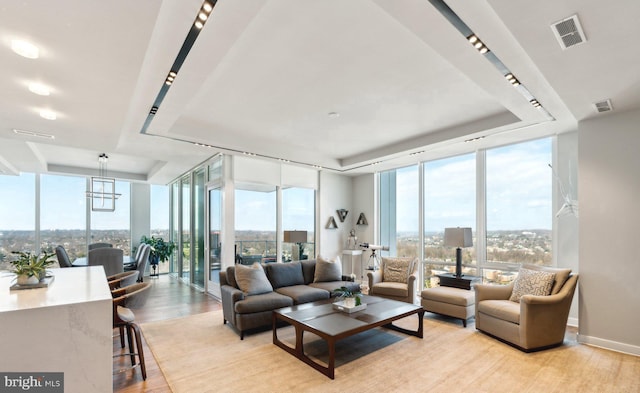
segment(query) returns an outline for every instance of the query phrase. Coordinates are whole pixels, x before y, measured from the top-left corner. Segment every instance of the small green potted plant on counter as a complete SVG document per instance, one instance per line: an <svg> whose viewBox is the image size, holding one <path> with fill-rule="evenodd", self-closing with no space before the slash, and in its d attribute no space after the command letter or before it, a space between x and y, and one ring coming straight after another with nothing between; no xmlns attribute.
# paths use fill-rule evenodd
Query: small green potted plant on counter
<svg viewBox="0 0 640 393"><path fill-rule="evenodd" d="M41 279L45 278L47 269L47 268L55 262L49 258L55 255L44 252L38 254L33 254L30 252L12 251L12 254L18 255L18 259L10 262L13 267L11 271L17 275L17 285L34 285L39 283Z"/></svg>

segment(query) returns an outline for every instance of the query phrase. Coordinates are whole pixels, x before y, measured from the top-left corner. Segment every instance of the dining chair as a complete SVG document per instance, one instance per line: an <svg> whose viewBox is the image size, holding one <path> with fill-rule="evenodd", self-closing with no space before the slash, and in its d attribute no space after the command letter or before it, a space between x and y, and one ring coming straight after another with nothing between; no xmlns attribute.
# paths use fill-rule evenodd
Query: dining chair
<svg viewBox="0 0 640 393"><path fill-rule="evenodd" d="M124 271L123 266L123 250L116 248L99 248L88 251L88 266L96 266L100 265L104 267L106 276L110 276Z"/></svg>
<svg viewBox="0 0 640 393"><path fill-rule="evenodd" d="M59 264L60 267L63 268L69 267L73 267L73 266L65 249L62 245L58 245L55 249L55 253L57 257Z"/></svg>
<svg viewBox="0 0 640 393"><path fill-rule="evenodd" d="M140 257L141 253L144 249L144 247L145 243L140 243L136 249L135 257L134 257L132 262L130 263L126 263L124 266L124 271L132 271L137 270L137 263Z"/></svg>
<svg viewBox="0 0 640 393"><path fill-rule="evenodd" d="M151 246L147 244L141 244L140 247L143 250L139 254L136 263L136 269L138 272L138 282L143 282L143 279L148 262L149 256L151 250Z"/></svg>
<svg viewBox="0 0 640 393"><path fill-rule="evenodd" d="M120 331L120 336L121 348L124 348L124 337L123 335L126 329L127 340L129 349L129 353L121 353L113 356L130 356L131 362L131 366L120 370L114 370L114 374L128 370L140 366L143 380L146 380L146 369L142 342L142 338L139 327L135 322L135 315L132 310L140 308L145 304L150 292L150 283L137 283L132 285L118 289L112 291L113 301L113 329L118 328ZM136 364L136 356L138 359L138 364Z"/></svg>
<svg viewBox="0 0 640 393"><path fill-rule="evenodd" d="M97 242L88 245L88 249L89 251L94 249L101 248L112 248L113 246L112 244L103 242Z"/></svg>

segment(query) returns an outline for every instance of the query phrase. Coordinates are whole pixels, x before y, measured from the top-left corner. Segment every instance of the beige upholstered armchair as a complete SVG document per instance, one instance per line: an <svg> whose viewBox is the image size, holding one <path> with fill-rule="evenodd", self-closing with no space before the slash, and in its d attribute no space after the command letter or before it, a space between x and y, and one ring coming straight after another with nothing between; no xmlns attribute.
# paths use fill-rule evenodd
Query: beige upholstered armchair
<svg viewBox="0 0 640 393"><path fill-rule="evenodd" d="M380 269L368 272L369 295L382 297L414 304L416 297L416 287L419 263L418 259L402 257L383 257L381 263Z"/></svg>
<svg viewBox="0 0 640 393"><path fill-rule="evenodd" d="M545 349L561 345L564 339L569 312L578 278L578 274L571 274L570 269L560 269L526 265L524 269L556 273L551 285L550 295L536 295L526 294L521 296L518 303L513 300L515 282L507 286L491 285L475 285L475 300L476 306L475 317L476 329L510 344L526 352Z"/></svg>

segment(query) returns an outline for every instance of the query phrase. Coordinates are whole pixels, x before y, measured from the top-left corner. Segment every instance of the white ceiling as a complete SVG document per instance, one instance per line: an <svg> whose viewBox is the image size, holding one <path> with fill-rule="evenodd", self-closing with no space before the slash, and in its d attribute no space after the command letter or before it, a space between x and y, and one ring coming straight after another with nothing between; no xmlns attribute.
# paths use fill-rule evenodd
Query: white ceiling
<svg viewBox="0 0 640 393"><path fill-rule="evenodd" d="M244 152L352 174L367 172L576 129L577 121L599 115L592 103L610 98L616 112L640 108L640 54L635 37L640 36L640 3L636 0L601 1L575 0L542 3L522 0L446 0L447 4L546 108L536 110L503 76L428 0L219 0L145 132L140 132L202 4L202 0L137 1L123 0L27 0L0 4L0 51L5 77L0 82L0 173L39 172L90 174L98 170L97 156L104 151L110 157L108 169L113 176L161 184L169 181L220 151L238 155ZM562 51L549 25L577 13L588 42ZM40 47L40 59L25 59L9 49L13 38L27 39ZM36 81L52 87L51 96L43 97L30 93L27 84ZM16 135L14 129L54 135L54 140ZM45 108L59 113L56 121L41 119L37 113ZM473 142L463 142L480 135L486 138ZM215 146L206 149L191 142Z"/></svg>

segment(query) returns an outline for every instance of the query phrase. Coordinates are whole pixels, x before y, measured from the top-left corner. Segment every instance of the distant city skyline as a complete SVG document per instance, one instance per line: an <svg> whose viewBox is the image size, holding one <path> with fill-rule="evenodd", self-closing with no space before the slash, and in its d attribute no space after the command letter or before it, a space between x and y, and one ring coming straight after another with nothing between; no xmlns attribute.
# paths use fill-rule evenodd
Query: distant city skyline
<svg viewBox="0 0 640 393"><path fill-rule="evenodd" d="M487 150L487 230L551 229L552 175L548 166L551 162L551 137L538 140ZM425 163L425 194L428 204L425 208L425 230L437 232L448 226L476 226L475 157L473 153ZM86 225L86 205L91 202L85 197L86 177L42 174L40 188L40 229L84 229ZM27 173L17 176L0 176L0 230L33 230L35 226L35 175ZM276 216L275 192L260 192L236 190L235 203L235 230L275 230ZM418 191L417 166L397 169L397 232L418 231ZM283 228L313 231L316 225L313 190L291 188L283 190ZM116 181L116 192L123 194L116 202L116 212L91 212L91 229L125 229L130 227L130 183L122 181ZM169 212L169 191L167 186L151 186L150 212ZM162 229L169 227L169 214L151 214L151 228Z"/></svg>

